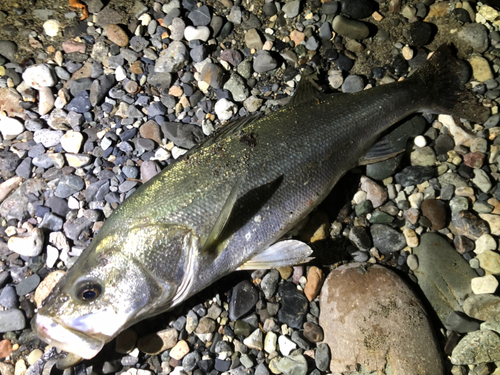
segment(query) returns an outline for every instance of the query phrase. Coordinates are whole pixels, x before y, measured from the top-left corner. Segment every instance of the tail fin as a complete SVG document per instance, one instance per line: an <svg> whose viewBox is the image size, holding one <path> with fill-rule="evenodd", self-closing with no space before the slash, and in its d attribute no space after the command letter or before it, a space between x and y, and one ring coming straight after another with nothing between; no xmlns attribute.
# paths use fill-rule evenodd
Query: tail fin
<svg viewBox="0 0 500 375"><path fill-rule="evenodd" d="M464 85L470 78L469 68L466 63L454 57L450 45L443 44L435 51L431 57L424 65L408 78L414 85L424 85L429 99L429 107L424 109L430 112L454 115L475 122L484 123L490 115L489 109L479 104L473 94L465 90Z"/></svg>

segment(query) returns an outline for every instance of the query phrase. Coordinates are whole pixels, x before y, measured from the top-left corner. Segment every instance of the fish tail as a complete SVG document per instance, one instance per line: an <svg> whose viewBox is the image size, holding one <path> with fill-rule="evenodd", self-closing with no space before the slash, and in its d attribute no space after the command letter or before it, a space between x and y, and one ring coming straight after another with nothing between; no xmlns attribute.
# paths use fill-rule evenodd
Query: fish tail
<svg viewBox="0 0 500 375"><path fill-rule="evenodd" d="M428 61L424 65L408 78L413 85L418 86L425 98L425 111L433 113L448 114L467 119L474 122L484 123L490 115L490 110L479 104L473 94L465 90L464 85L470 79L470 70L468 65L454 56L451 47L447 44L443 44L436 50Z"/></svg>

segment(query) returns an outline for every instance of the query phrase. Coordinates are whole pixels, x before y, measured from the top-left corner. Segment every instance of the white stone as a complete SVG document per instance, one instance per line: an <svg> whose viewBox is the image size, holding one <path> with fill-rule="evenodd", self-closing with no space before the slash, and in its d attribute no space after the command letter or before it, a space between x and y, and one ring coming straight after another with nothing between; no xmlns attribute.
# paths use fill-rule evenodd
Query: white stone
<svg viewBox="0 0 500 375"><path fill-rule="evenodd" d="M47 254L46 265L48 269L53 268L57 261L59 257L59 251L54 247L50 245L47 245Z"/></svg>
<svg viewBox="0 0 500 375"><path fill-rule="evenodd" d="M201 40L206 42L209 38L210 34L210 29L206 26L201 26L195 27L191 26L187 26L184 31L184 36L187 41L196 40Z"/></svg>
<svg viewBox="0 0 500 375"><path fill-rule="evenodd" d="M492 235L488 234L483 234L477 240L476 239L474 253L479 254L489 250L495 250L497 249L497 245L496 241Z"/></svg>
<svg viewBox="0 0 500 375"><path fill-rule="evenodd" d="M14 118L6 117L0 117L0 131L4 139L9 140L15 139L16 137L24 131L24 125L18 120Z"/></svg>
<svg viewBox="0 0 500 375"><path fill-rule="evenodd" d="M52 37L57 36L61 26L60 22L56 20L46 20L48 21L44 22L43 26L45 34Z"/></svg>
<svg viewBox="0 0 500 375"><path fill-rule="evenodd" d="M42 251L44 238L43 231L35 227L34 229L25 233L21 235L15 236L10 237L8 241L8 249L23 256L32 257L40 255L41 251Z"/></svg>
<svg viewBox="0 0 500 375"><path fill-rule="evenodd" d="M283 335L281 335L278 339L278 341L279 349L283 356L288 356L291 352L297 348L297 345L292 341L290 339Z"/></svg>
<svg viewBox="0 0 500 375"><path fill-rule="evenodd" d="M115 77L118 82L122 81L127 78L127 75L125 70L122 66L118 66L115 71Z"/></svg>
<svg viewBox="0 0 500 375"><path fill-rule="evenodd" d="M188 150L180 148L176 146L175 145L171 151L172 155L172 156L175 160L176 159L185 154Z"/></svg>
<svg viewBox="0 0 500 375"><path fill-rule="evenodd" d="M60 142L63 149L67 152L77 154L80 150L81 146L83 142L83 136L80 132L76 132L72 130L69 130L61 137Z"/></svg>
<svg viewBox="0 0 500 375"><path fill-rule="evenodd" d="M23 79L27 85L33 88L37 89L41 87L53 87L57 82L57 81L53 72L49 66L45 64L39 64L28 67L22 75Z"/></svg>
<svg viewBox="0 0 500 375"><path fill-rule="evenodd" d="M471 281L471 288L474 294L489 294L495 292L499 284L498 280L492 275L485 275L487 276L472 278Z"/></svg>
<svg viewBox="0 0 500 375"><path fill-rule="evenodd" d="M80 204L78 200L75 197L71 196L70 196L68 200L68 207L73 210L74 209L80 209Z"/></svg>
<svg viewBox="0 0 500 375"><path fill-rule="evenodd" d="M476 259L478 259L480 263L480 267L484 269L488 274L496 275L500 275L500 254L496 252L490 251L489 250L477 255Z"/></svg>
<svg viewBox="0 0 500 375"><path fill-rule="evenodd" d="M243 342L248 348L253 349L262 350L263 348L262 340L263 342L262 331L258 328L253 332L246 338L245 338Z"/></svg>
<svg viewBox="0 0 500 375"><path fill-rule="evenodd" d="M54 108L55 102L55 98L50 87L41 87L38 89L39 95L39 104L38 108L39 110L39 114L42 116L48 113Z"/></svg>
<svg viewBox="0 0 500 375"><path fill-rule="evenodd" d="M232 117L237 113L238 109L237 105L227 99L224 98L216 102L214 109L218 117L221 121L229 120Z"/></svg>
<svg viewBox="0 0 500 375"><path fill-rule="evenodd" d="M141 21L141 25L146 26L148 26L152 19L150 15L146 13L143 14L137 19Z"/></svg>
<svg viewBox="0 0 500 375"><path fill-rule="evenodd" d="M418 147L425 147L427 144L425 137L421 135L418 136L414 138L414 144Z"/></svg>
<svg viewBox="0 0 500 375"><path fill-rule="evenodd" d="M365 191L359 190L354 194L353 201L355 204L359 204L363 202L367 199L367 194Z"/></svg>
<svg viewBox="0 0 500 375"><path fill-rule="evenodd" d="M268 332L265 337L264 342L264 351L268 353L271 353L276 351L276 349L277 335L273 332Z"/></svg>
<svg viewBox="0 0 500 375"><path fill-rule="evenodd" d="M438 115L438 121L449 129L450 132L454 139L456 145L458 146L463 145L470 148L473 138L474 140L475 136L469 133L461 127L456 124L452 116L448 115Z"/></svg>

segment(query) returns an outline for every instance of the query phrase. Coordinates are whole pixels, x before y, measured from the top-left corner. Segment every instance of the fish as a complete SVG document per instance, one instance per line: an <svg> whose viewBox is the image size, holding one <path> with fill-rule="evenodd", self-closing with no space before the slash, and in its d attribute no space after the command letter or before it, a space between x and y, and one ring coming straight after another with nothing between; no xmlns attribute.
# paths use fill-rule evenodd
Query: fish
<svg viewBox="0 0 500 375"><path fill-rule="evenodd" d="M92 358L110 341L125 329L144 319L166 312L236 269L271 268L307 262L312 258L309 244L283 237L308 215L329 193L343 175L355 166L385 159L399 153L379 138L395 123L416 112L445 113L478 122L486 121L488 113L463 86L468 80L464 63L454 57L451 46L443 45L418 69L406 79L351 94L324 94L315 88L312 80L303 77L290 102L283 108L266 116L248 116L228 124L141 186L116 209L67 273L56 285L37 311L33 329L41 339L53 346L86 359Z"/></svg>

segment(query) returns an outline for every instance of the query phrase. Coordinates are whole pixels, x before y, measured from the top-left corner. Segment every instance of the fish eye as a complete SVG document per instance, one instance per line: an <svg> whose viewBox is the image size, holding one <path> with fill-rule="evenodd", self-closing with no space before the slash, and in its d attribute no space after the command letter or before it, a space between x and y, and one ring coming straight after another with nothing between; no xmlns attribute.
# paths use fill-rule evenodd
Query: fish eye
<svg viewBox="0 0 500 375"><path fill-rule="evenodd" d="M91 302L95 300L101 295L102 291L101 285L95 282L88 282L79 288L76 294L77 298L82 301L87 302Z"/></svg>

